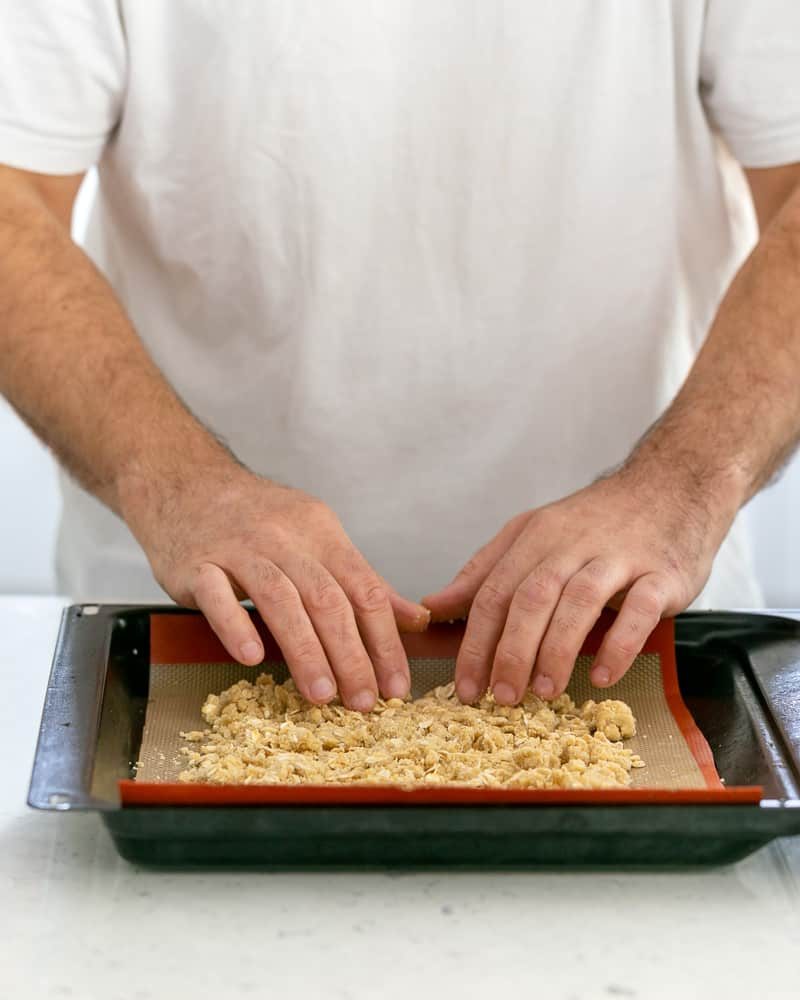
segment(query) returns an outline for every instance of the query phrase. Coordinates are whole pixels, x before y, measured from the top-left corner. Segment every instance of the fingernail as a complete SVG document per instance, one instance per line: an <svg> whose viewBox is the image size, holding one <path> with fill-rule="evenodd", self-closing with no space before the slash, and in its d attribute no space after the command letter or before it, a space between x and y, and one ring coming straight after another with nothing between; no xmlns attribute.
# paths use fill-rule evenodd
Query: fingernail
<svg viewBox="0 0 800 1000"><path fill-rule="evenodd" d="M243 663L260 662L263 657L263 648L260 643L250 640L241 644L240 649L240 655Z"/></svg>
<svg viewBox="0 0 800 1000"><path fill-rule="evenodd" d="M549 699L553 697L555 688L552 679L545 675L540 675L535 678L533 685L533 690L536 695L543 699Z"/></svg>
<svg viewBox="0 0 800 1000"><path fill-rule="evenodd" d="M591 679L594 684L598 686L604 686L609 684L611 679L610 671L605 667L600 666L595 668L592 672Z"/></svg>
<svg viewBox="0 0 800 1000"><path fill-rule="evenodd" d="M361 712L368 712L375 706L375 695L371 690L365 689L356 694L350 701L350 706L354 709Z"/></svg>
<svg viewBox="0 0 800 1000"><path fill-rule="evenodd" d="M459 699L462 703L469 704L475 701L479 692L478 686L472 679L463 679L457 686L457 692Z"/></svg>
<svg viewBox="0 0 800 1000"><path fill-rule="evenodd" d="M494 686L493 691L495 700L498 704L505 705L514 705L517 699L516 692L510 684L503 682L499 682Z"/></svg>
<svg viewBox="0 0 800 1000"><path fill-rule="evenodd" d="M406 697L409 691L409 683L407 678L402 672L396 672L389 677L386 683L386 693L389 698L398 698L402 699Z"/></svg>
<svg viewBox="0 0 800 1000"><path fill-rule="evenodd" d="M319 702L326 702L334 696L336 692L336 688L333 682L328 678L323 676L315 679L309 688L312 700Z"/></svg>

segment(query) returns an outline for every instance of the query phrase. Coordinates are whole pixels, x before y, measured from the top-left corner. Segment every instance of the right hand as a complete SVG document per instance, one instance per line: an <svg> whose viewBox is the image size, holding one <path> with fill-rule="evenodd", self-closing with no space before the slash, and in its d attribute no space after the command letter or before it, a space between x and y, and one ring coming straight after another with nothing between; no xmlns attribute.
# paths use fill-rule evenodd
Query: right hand
<svg viewBox="0 0 800 1000"><path fill-rule="evenodd" d="M240 600L249 596L279 644L298 689L310 702L327 704L338 692L346 707L367 712L374 706L378 692L384 697L406 697L410 687L408 661L397 630L424 631L430 618L427 609L400 596L375 572L351 542L332 509L306 493L274 484L230 462L224 469L183 480L183 486L148 485L148 502L125 516L143 546L158 582L178 604L200 609L230 655L243 664L255 665L264 658L264 645Z"/></svg>

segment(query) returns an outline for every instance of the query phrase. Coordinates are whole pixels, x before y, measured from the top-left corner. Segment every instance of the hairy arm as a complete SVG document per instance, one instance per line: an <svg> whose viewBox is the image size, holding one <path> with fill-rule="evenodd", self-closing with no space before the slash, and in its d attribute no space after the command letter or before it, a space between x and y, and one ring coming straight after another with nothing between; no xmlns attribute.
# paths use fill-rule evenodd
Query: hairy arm
<svg viewBox="0 0 800 1000"><path fill-rule="evenodd" d="M151 359L107 282L69 235L69 220L81 177L48 177L0 167L0 390L75 477L128 523L147 555L159 584L178 602L202 610L231 655L245 663L258 663L263 657L262 641L238 599L250 596L279 643L300 690L313 701L328 702L338 691L349 708L370 709L379 691L387 697L404 697L409 687L408 665L397 628L418 629L426 627L428 611L396 594L356 550L335 514L319 500L256 475L243 467L186 408Z"/></svg>
<svg viewBox="0 0 800 1000"><path fill-rule="evenodd" d="M598 652L590 677L601 688L614 683L625 673L660 618L683 610L699 594L709 575L713 560L740 507L779 470L800 437L800 164L768 170L746 171L763 234L730 286L698 358L676 399L617 471L567 498L515 517L469 561L449 587L424 599L436 619L470 614L456 669L457 688L461 699L471 702L488 683L501 703L518 702L529 683L542 698L554 697L565 689L582 642L608 602L621 607Z"/></svg>
<svg viewBox="0 0 800 1000"><path fill-rule="evenodd" d="M800 434L800 202L800 165L746 171L762 233L758 244L737 275L723 301L705 343L685 383L672 405L642 441L627 464L633 469L657 456L683 469L689 484L696 483L706 492L708 502L719 510L723 522L773 477L796 448Z"/></svg>
<svg viewBox="0 0 800 1000"><path fill-rule="evenodd" d="M105 279L69 235L69 221L82 176L50 177L0 167L0 390L81 484L123 517L127 513L127 496L145 489L152 477L205 463L231 461L222 446L191 416L153 363Z"/></svg>

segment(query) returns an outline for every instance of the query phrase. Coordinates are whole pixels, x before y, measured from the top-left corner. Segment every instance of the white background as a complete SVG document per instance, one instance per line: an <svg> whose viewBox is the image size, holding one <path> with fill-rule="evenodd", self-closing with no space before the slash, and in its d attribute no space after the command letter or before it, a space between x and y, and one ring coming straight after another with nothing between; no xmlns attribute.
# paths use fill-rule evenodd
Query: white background
<svg viewBox="0 0 800 1000"><path fill-rule="evenodd" d="M51 593L55 589L52 554L59 509L59 497L54 463L47 452L17 418L9 406L0 398L0 593ZM778 482L753 501L747 510L757 568L769 607L800 607L800 572L795 570L800 552L800 459L796 458ZM75 213L75 231L79 238L85 227L87 212L94 190L94 178L90 177L80 194Z"/></svg>

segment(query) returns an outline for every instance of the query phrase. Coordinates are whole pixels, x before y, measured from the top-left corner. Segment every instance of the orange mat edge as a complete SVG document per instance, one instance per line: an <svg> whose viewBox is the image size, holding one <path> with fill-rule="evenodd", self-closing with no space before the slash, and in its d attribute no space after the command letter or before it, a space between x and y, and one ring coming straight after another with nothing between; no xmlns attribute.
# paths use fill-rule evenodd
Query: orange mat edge
<svg viewBox="0 0 800 1000"><path fill-rule="evenodd" d="M526 804L533 805L597 804L614 805L685 804L759 804L764 790L756 786L742 786L684 790L634 789L595 790L583 789L489 789L450 787L404 789L391 786L361 786L299 785L295 786L235 785L197 785L177 783L138 783L133 780L121 780L118 785L123 806L149 806L318 805L410 805Z"/></svg>
<svg viewBox="0 0 800 1000"><path fill-rule="evenodd" d="M674 621L666 618L655 628L641 652L659 654L666 702L706 782L706 788L681 790L637 789L592 790L586 789L486 789L451 787L404 789L388 786L235 786L123 781L118 782L122 805L372 804L553 804L758 803L764 790L756 786L725 787L716 770L711 749L680 695L674 644ZM234 662L202 617L182 614L151 615L151 663ZM410 656L454 656L463 630L463 623L434 627L427 633L404 635L403 639ZM595 654L614 614L605 611L582 647L583 654ZM259 618L255 618L266 647L265 660L280 658L281 652Z"/></svg>

